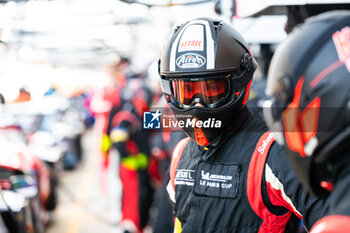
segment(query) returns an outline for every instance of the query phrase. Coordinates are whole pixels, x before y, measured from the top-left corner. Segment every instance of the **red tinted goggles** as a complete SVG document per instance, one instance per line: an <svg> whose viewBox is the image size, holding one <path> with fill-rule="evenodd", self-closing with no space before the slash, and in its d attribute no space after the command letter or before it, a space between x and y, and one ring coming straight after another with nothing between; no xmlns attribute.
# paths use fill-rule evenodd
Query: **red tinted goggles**
<svg viewBox="0 0 350 233"><path fill-rule="evenodd" d="M197 103L199 103L206 107L214 107L224 100L227 96L229 92L229 79L213 79L193 81L193 80L176 79L171 81L172 91L174 98L180 103L182 107L188 107Z"/></svg>

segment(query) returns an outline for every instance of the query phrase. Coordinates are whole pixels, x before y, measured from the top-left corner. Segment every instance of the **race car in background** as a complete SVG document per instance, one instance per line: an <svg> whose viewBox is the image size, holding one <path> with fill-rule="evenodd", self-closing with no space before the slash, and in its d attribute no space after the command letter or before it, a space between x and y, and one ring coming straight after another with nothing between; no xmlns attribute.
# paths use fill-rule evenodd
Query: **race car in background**
<svg viewBox="0 0 350 233"><path fill-rule="evenodd" d="M0 162L0 182L1 192L0 211L3 222L8 229L8 232L43 232L45 227L49 220L49 210L53 210L56 205L57 199L52 199L56 191L51 185L50 171L46 164L29 151L24 139L20 127L12 125L2 125L0 128Z"/></svg>

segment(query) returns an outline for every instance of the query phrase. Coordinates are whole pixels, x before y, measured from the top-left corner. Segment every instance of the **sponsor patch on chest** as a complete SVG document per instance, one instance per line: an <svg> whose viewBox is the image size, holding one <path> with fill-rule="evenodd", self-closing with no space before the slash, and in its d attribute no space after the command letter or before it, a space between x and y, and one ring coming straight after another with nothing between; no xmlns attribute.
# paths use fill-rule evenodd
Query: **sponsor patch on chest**
<svg viewBox="0 0 350 233"><path fill-rule="evenodd" d="M232 198L236 198L238 194L240 166L239 164L212 164L202 161L198 165L196 172L195 177L194 193L199 195L206 196L215 197Z"/></svg>
<svg viewBox="0 0 350 233"><path fill-rule="evenodd" d="M194 184L195 170L182 169L178 169L176 172L175 179L175 185L180 185L193 186Z"/></svg>

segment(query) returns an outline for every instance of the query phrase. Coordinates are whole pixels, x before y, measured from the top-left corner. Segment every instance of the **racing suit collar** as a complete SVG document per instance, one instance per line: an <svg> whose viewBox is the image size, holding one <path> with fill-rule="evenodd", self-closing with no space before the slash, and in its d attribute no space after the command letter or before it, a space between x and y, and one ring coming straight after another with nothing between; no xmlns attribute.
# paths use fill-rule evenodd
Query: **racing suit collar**
<svg viewBox="0 0 350 233"><path fill-rule="evenodd" d="M229 138L234 137L235 137L236 133L241 130L246 123L250 120L252 116L251 114L248 110L246 106L239 116L235 117L232 121L232 122L236 122L226 131L228 132L225 133L210 145L206 147L205 147L198 145L199 150L202 152L202 160L207 161L217 150L221 148L221 147Z"/></svg>

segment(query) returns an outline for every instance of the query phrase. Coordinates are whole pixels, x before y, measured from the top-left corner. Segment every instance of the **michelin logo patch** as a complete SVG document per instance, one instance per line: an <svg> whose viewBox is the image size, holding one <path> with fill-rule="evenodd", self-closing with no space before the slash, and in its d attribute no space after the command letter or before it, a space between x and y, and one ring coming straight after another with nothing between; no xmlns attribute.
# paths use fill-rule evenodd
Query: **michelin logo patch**
<svg viewBox="0 0 350 233"><path fill-rule="evenodd" d="M176 65L180 68L184 69L189 68L197 68L201 67L206 63L206 59L201 55L194 53L187 53L180 56L176 59Z"/></svg>
<svg viewBox="0 0 350 233"><path fill-rule="evenodd" d="M198 195L214 197L231 198L237 198L238 192L239 182L240 164L232 164L228 165L224 164L212 164L202 161L198 165L196 172L196 177L194 191Z"/></svg>
<svg viewBox="0 0 350 233"><path fill-rule="evenodd" d="M156 112L144 112L143 115L143 129L160 129L161 127L161 114L158 109Z"/></svg>

